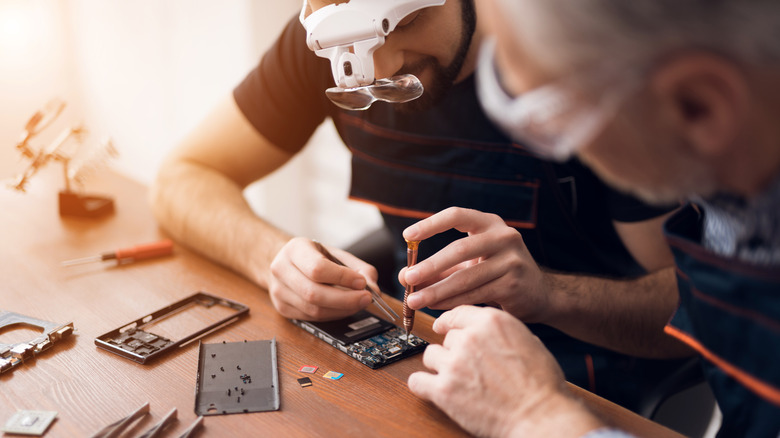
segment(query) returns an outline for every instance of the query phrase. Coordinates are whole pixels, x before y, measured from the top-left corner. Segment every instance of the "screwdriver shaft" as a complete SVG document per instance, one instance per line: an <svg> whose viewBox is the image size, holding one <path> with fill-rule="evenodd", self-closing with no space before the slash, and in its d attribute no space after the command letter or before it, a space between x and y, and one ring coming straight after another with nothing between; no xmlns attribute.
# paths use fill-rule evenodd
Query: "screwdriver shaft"
<svg viewBox="0 0 780 438"><path fill-rule="evenodd" d="M98 262L103 260L102 255L98 255L96 256L92 256L75 259L61 262L62 266L71 266L89 263Z"/></svg>
<svg viewBox="0 0 780 438"><path fill-rule="evenodd" d="M415 311L408 306L408 298L414 291L414 286L407 284L405 290L403 304L403 323L406 334L407 344L411 342L409 336L414 324ZM418 249L420 241L406 240L407 244L407 268L414 266L417 261Z"/></svg>

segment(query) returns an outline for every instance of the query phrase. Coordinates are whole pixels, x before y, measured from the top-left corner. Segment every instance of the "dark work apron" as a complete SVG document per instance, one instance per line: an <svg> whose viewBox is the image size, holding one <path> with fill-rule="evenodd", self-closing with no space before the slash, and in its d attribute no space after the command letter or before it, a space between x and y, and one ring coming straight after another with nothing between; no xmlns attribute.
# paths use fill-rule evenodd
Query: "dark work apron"
<svg viewBox="0 0 780 438"><path fill-rule="evenodd" d="M667 221L666 227L667 238L676 258L680 301L679 308L666 328L666 332L689 345L701 354L703 367L724 416L719 436L777 437L780 432L780 268L757 266L715 254L700 245L702 234L702 217L697 208L688 206Z"/></svg>
<svg viewBox="0 0 780 438"><path fill-rule="evenodd" d="M390 104L376 103L367 111L357 112L341 111L332 116L337 130L352 153L352 176L350 197L377 206L394 240L395 271L391 274L394 281L399 268L406 265L406 248L401 231L420 220L452 205L496 214L520 232L529 251L540 266L558 271L624 278L640 276L644 272L624 247L613 227L607 199L612 192L578 161L560 164L541 161L501 133L481 112L471 78L453 87L436 109L411 114L395 111ZM537 324L530 326L557 358L569 381L632 409L637 408L636 397L678 364L668 361L641 360L609 351L574 339L550 327ZM419 260L425 259L465 235L452 230L425 240L420 246ZM404 294L398 283L394 295L399 298Z"/></svg>

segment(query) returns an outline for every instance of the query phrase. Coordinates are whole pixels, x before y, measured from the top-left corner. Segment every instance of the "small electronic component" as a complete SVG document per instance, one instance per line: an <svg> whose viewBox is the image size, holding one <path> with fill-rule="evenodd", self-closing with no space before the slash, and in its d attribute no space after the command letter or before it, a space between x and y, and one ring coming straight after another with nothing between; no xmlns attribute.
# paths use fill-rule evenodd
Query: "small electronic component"
<svg viewBox="0 0 780 438"><path fill-rule="evenodd" d="M310 378L307 377L296 379L301 387L303 388L307 387L312 386L312 382Z"/></svg>
<svg viewBox="0 0 780 438"><path fill-rule="evenodd" d="M297 320L290 320L295 324L371 368L375 369L423 351L428 344L426 341L412 334L407 336L402 329L365 311L361 311L350 317L341 320L322 322L313 322Z"/></svg>
<svg viewBox="0 0 780 438"><path fill-rule="evenodd" d="M318 370L318 366L307 365L303 365L305 366L300 367L298 371L300 372L314 374Z"/></svg>
<svg viewBox="0 0 780 438"><path fill-rule="evenodd" d="M35 436L42 436L55 419L58 413L54 411L21 410L16 412L6 423L3 428L3 432L11 434L15 434Z"/></svg>
<svg viewBox="0 0 780 438"><path fill-rule="evenodd" d="M342 376L343 378L343 373L339 373L334 371L329 371L323 375L323 379L324 378L332 380L339 380Z"/></svg>
<svg viewBox="0 0 780 438"><path fill-rule="evenodd" d="M249 308L242 304L205 293L200 292L98 337L94 340L98 347L134 361L143 364L176 348L183 347L196 340L234 322L248 313ZM167 324L169 330L177 331L186 330L186 334L178 335L173 338L150 332L150 328L154 328L159 334L160 324Z"/></svg>
<svg viewBox="0 0 780 438"><path fill-rule="evenodd" d="M74 329L72 322L61 324L37 319L7 311L0 311L0 330L9 328L15 325L27 325L36 327L41 329L42 333L33 339L25 342L10 344L4 344L0 343L0 373L9 371L24 363L24 361L33 357L50 348L57 342L71 335Z"/></svg>
<svg viewBox="0 0 780 438"><path fill-rule="evenodd" d="M199 415L215 415L269 411L278 410L280 405L277 364L276 341L274 340L210 344L200 344L195 404L195 412Z"/></svg>

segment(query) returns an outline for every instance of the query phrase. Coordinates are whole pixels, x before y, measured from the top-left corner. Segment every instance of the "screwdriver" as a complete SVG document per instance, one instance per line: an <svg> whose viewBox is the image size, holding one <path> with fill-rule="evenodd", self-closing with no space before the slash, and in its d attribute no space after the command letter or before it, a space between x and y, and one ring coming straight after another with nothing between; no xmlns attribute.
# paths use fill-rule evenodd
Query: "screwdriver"
<svg viewBox="0 0 780 438"><path fill-rule="evenodd" d="M403 323L406 333L407 344L411 343L409 336L413 326L414 322L415 311L408 306L407 302L409 295L414 292L414 286L407 284L404 295L403 306ZM406 240L407 246L407 268L411 267L415 265L417 260L418 250L420 241L410 240Z"/></svg>
<svg viewBox="0 0 780 438"><path fill-rule="evenodd" d="M365 290L369 291L372 296L372 300L377 307L384 312L387 317L394 321L398 316L396 312L384 301L379 292L368 285L365 285ZM348 266L331 254L320 242L313 240L314 245L319 252L329 260L337 265L346 267Z"/></svg>
<svg viewBox="0 0 780 438"><path fill-rule="evenodd" d="M116 260L116 264L125 264L140 260L164 256L172 254L173 250L173 242L169 239L159 241L120 249L110 252L106 252L99 255L65 261L61 264L65 267L88 263L112 260Z"/></svg>

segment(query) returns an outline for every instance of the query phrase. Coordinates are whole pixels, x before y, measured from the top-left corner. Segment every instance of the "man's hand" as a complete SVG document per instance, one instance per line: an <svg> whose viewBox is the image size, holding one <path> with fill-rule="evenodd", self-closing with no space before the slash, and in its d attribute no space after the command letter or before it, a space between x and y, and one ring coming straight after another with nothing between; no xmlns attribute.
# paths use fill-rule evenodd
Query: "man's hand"
<svg viewBox="0 0 780 438"><path fill-rule="evenodd" d="M519 232L506 224L499 216L468 209L451 207L417 223L406 229L403 234L407 240L422 240L453 228L469 234L464 238L456 241L412 268L402 270L399 275L400 283L423 286L408 298L408 305L415 310L427 307L438 309L450 309L459 305L495 302L505 310L526 322L543 322L550 307L550 291L545 280L545 276L531 256Z"/></svg>
<svg viewBox="0 0 780 438"><path fill-rule="evenodd" d="M271 272L269 290L271 299L277 311L285 317L308 320L330 320L349 316L366 307L371 303L371 294L364 289L368 278L376 288L377 272L375 268L346 252L335 248L327 249L349 267L340 266L329 260L317 250L313 242L305 238L299 237L291 240L279 251L271 264Z"/></svg>
<svg viewBox="0 0 780 438"><path fill-rule="evenodd" d="M418 396L431 401L469 432L481 436L579 436L601 426L600 422L567 393L562 372L555 360L539 340L520 321L497 309L462 306L444 314L435 321L433 328L438 333L447 335L442 345L429 345L424 354L423 362L433 373L419 371L409 376L408 383L410 390Z"/></svg>

